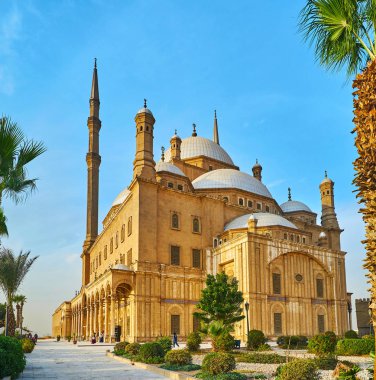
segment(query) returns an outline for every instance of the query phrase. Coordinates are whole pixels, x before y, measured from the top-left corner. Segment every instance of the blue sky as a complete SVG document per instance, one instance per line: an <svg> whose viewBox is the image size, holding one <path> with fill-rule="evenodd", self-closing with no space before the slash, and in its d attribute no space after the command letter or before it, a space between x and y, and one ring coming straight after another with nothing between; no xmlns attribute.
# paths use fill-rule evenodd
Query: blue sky
<svg viewBox="0 0 376 380"><path fill-rule="evenodd" d="M175 0L123 1L20 1L0 0L0 112L16 120L28 136L45 142L49 151L29 166L30 177L39 177L38 190L25 204L16 206L6 199L4 205L9 221L10 236L1 242L16 251L23 249L40 256L20 290L30 300L25 309L25 324L40 334L50 333L52 313L59 303L72 297L81 284L80 254L85 232L87 127L88 105L94 56L98 58L102 129L100 135L100 222L104 217L114 198L130 182L134 152L134 116L146 97L155 117L155 156L159 158L161 145L167 146L175 128L181 137L190 136L192 122L197 124L198 135L212 137L213 111L217 110L221 144L243 171L249 172L257 157L263 166L263 180L279 204L287 199L287 187L291 186L293 199L305 202L318 214L321 210L318 186L326 169L335 183L335 203L340 224L345 230L342 236L342 249L348 252L346 261L348 289L357 298L367 296L367 286L362 265L364 250L360 242L363 237L363 227L354 194L352 162L356 156L352 134L352 90L343 73L329 73L315 63L313 52L303 41L297 30L297 17L305 1L282 3L274 1L179 1Z"/></svg>

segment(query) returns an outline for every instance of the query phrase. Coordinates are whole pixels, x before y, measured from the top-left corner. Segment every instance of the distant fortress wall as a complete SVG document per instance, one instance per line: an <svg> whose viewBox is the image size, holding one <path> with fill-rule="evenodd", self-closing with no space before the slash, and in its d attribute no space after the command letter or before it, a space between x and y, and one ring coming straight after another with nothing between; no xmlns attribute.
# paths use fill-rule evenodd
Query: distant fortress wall
<svg viewBox="0 0 376 380"><path fill-rule="evenodd" d="M356 312L357 322L358 332L359 336L361 336L374 333L373 330L369 313L369 309L370 299L368 298L365 298L361 299L356 299L355 302Z"/></svg>

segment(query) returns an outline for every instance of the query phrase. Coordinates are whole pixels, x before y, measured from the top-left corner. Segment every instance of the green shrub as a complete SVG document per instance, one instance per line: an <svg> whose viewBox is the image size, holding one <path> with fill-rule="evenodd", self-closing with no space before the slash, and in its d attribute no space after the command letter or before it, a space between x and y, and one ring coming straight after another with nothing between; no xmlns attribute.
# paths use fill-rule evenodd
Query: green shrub
<svg viewBox="0 0 376 380"><path fill-rule="evenodd" d="M366 355L373 351L375 345L374 340L368 339L344 339L338 341L336 348L336 353L339 355Z"/></svg>
<svg viewBox="0 0 376 380"><path fill-rule="evenodd" d="M308 342L308 338L305 336L279 336L277 340L277 343L280 348L287 349L303 349L307 347Z"/></svg>
<svg viewBox="0 0 376 380"><path fill-rule="evenodd" d="M176 350L172 350L168 352L165 356L165 361L167 364L174 365L187 365L192 363L192 357L190 353L187 349L180 349Z"/></svg>
<svg viewBox="0 0 376 380"><path fill-rule="evenodd" d="M365 339L370 339L375 340L375 336L373 335L364 335L360 338Z"/></svg>
<svg viewBox="0 0 376 380"><path fill-rule="evenodd" d="M21 341L22 347L24 353L31 353L33 350L35 346L35 344L31 339L27 338L23 338Z"/></svg>
<svg viewBox="0 0 376 380"><path fill-rule="evenodd" d="M167 337L162 337L158 338L156 342L160 344L162 347L164 351L164 354L171 350L172 346L172 342L170 337L166 336Z"/></svg>
<svg viewBox="0 0 376 380"><path fill-rule="evenodd" d="M203 372L199 373L194 377L204 380L245 380L249 377L240 373L232 372L228 373L224 373L216 375L213 375Z"/></svg>
<svg viewBox="0 0 376 380"><path fill-rule="evenodd" d="M308 359L303 360L295 360L284 365L280 368L278 376L278 380L319 380L320 378L319 372L314 360Z"/></svg>
<svg viewBox="0 0 376 380"><path fill-rule="evenodd" d="M139 353L141 345L139 343L135 342L133 343L129 343L131 344L126 345L125 349L125 353L132 355L137 355Z"/></svg>
<svg viewBox="0 0 376 380"><path fill-rule="evenodd" d="M164 364L160 366L160 368L173 371L186 371L184 372L195 371L201 369L201 366L199 365L194 364L180 365Z"/></svg>
<svg viewBox="0 0 376 380"><path fill-rule="evenodd" d="M248 337L247 348L251 350L257 350L262 344L266 343L266 339L264 334L262 331L258 330L251 330L249 333Z"/></svg>
<svg viewBox="0 0 376 380"><path fill-rule="evenodd" d="M152 362L154 363L160 361L161 363L160 359L163 359L165 354L163 348L160 343L154 342L149 342L141 345L139 353L139 358L140 356L141 361L148 363Z"/></svg>
<svg viewBox="0 0 376 380"><path fill-rule="evenodd" d="M359 337L357 333L353 330L349 330L345 332L344 337L346 339L358 339Z"/></svg>
<svg viewBox="0 0 376 380"><path fill-rule="evenodd" d="M239 362L253 363L272 364L278 364L285 363L286 361L286 357L275 353L269 354L263 354L256 352L252 352L254 353L249 353L239 356L237 360Z"/></svg>
<svg viewBox="0 0 376 380"><path fill-rule="evenodd" d="M25 356L23 352L21 341L15 338L4 336L0 336L0 378L10 376L15 379L24 369L26 364Z"/></svg>
<svg viewBox="0 0 376 380"><path fill-rule="evenodd" d="M319 356L326 356L334 353L336 348L337 341L335 335L329 334L321 334L315 336L308 341L308 352L313 353Z"/></svg>
<svg viewBox="0 0 376 380"><path fill-rule="evenodd" d="M202 371L211 375L216 375L229 372L235 369L236 364L235 359L233 355L226 353L214 352L206 355L203 360L202 365Z"/></svg>
<svg viewBox="0 0 376 380"><path fill-rule="evenodd" d="M336 368L338 361L334 356L326 356L328 357L323 356L322 357L318 357L314 359L314 361L318 368L322 370L333 370Z"/></svg>
<svg viewBox="0 0 376 380"><path fill-rule="evenodd" d="M126 351L125 350L126 346L130 345L129 344L129 342L123 341L125 342L120 342L115 345L114 347L114 351L115 355L120 355L118 356L124 355Z"/></svg>
<svg viewBox="0 0 376 380"><path fill-rule="evenodd" d="M201 335L197 332L193 332L189 334L187 338L187 347L189 351L198 351L200 347L200 345L202 341Z"/></svg>
<svg viewBox="0 0 376 380"><path fill-rule="evenodd" d="M262 352L263 351L270 351L272 350L270 345L266 343L265 343L261 345L260 345L257 350L258 351Z"/></svg>
<svg viewBox="0 0 376 380"><path fill-rule="evenodd" d="M224 333L213 339L213 343L214 349L215 351L226 352L232 351L232 348L233 350L235 344L235 340L233 336L232 335L228 333Z"/></svg>

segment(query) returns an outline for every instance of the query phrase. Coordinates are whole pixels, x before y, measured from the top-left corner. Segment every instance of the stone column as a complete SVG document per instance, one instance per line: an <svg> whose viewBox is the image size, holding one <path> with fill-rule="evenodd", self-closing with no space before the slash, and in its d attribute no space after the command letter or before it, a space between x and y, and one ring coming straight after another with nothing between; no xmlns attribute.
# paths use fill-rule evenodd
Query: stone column
<svg viewBox="0 0 376 380"><path fill-rule="evenodd" d="M111 342L113 337L114 337L115 323L115 310L116 296L112 295L111 298L111 316L110 314L111 321L109 334L110 338L110 342Z"/></svg>
<svg viewBox="0 0 376 380"><path fill-rule="evenodd" d="M93 331L93 323L92 325L93 319L93 306L91 303L89 306L89 339L90 341Z"/></svg>
<svg viewBox="0 0 376 380"><path fill-rule="evenodd" d="M85 339L88 340L89 334L89 318L90 320L89 311L89 306L90 305L86 304L86 314L85 331Z"/></svg>
<svg viewBox="0 0 376 380"><path fill-rule="evenodd" d="M94 304L94 313L93 328L93 332L96 333L96 337L98 333L98 301L95 301Z"/></svg>
<svg viewBox="0 0 376 380"><path fill-rule="evenodd" d="M103 327L103 299L99 299L99 322L98 333L100 333L104 330Z"/></svg>
<svg viewBox="0 0 376 380"><path fill-rule="evenodd" d="M123 339L125 342L126 338L126 309L127 299L128 298L124 297L123 310L123 316L122 331Z"/></svg>
<svg viewBox="0 0 376 380"><path fill-rule="evenodd" d="M107 342L109 334L108 331L108 314L109 300L108 295L105 295L104 302L104 337L106 342Z"/></svg>

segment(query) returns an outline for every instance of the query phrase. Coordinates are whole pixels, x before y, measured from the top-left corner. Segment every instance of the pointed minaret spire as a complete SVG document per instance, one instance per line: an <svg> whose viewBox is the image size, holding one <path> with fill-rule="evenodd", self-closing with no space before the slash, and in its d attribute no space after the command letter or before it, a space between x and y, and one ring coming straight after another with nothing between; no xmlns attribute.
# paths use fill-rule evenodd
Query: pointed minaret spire
<svg viewBox="0 0 376 380"><path fill-rule="evenodd" d="M165 149L162 145L161 150L161 161L164 162L165 158L164 151L165 153Z"/></svg>
<svg viewBox="0 0 376 380"><path fill-rule="evenodd" d="M196 124L194 123L192 124L193 128L192 136L195 137L197 136L196 128Z"/></svg>
<svg viewBox="0 0 376 380"><path fill-rule="evenodd" d="M217 117L216 110L214 112L214 124L213 137L213 141L219 145L220 145L219 140L218 125L217 121Z"/></svg>
<svg viewBox="0 0 376 380"><path fill-rule="evenodd" d="M292 200L291 195L291 189L289 186L288 191L288 201L291 201Z"/></svg>
<svg viewBox="0 0 376 380"><path fill-rule="evenodd" d="M93 73L92 84L90 100L97 100L99 103L99 93L98 84L97 65L97 60L98 59L94 58L94 68Z"/></svg>

